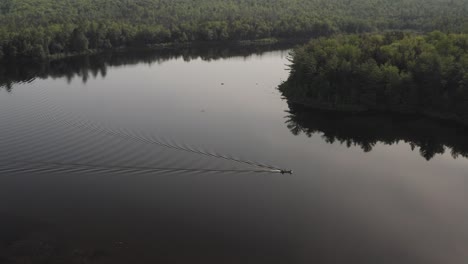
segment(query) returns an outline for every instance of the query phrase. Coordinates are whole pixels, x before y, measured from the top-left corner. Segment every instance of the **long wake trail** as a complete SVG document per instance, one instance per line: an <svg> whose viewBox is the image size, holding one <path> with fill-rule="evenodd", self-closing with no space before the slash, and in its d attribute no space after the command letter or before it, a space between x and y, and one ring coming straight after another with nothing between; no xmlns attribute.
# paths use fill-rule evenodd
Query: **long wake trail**
<svg viewBox="0 0 468 264"><path fill-rule="evenodd" d="M147 136L137 135L121 130L112 130L89 120L72 113L68 113L59 106L50 102L47 98L42 98L41 105L47 105L48 107L54 114L46 114L40 110L39 116L55 123L64 124L73 128L85 130L95 133L140 143L155 145L184 152L235 162L260 168L262 170L228 170L226 171L255 172L265 172L278 173L284 171L276 166L261 163L242 159L217 153L212 153L190 147L186 145L181 145L176 143L170 144L152 136ZM180 169L180 171L185 171L189 170L219 172L227 170L205 169ZM142 168L140 169L157 170L161 170L168 169L173 171L178 169L176 168ZM69 165L86 166L86 164L67 164ZM55 163L56 165L60 165L59 163ZM129 169L129 168L122 167L122 168Z"/></svg>
<svg viewBox="0 0 468 264"><path fill-rule="evenodd" d="M216 169L194 168L155 167L137 166L111 166L99 164L68 163L58 162L22 160L3 160L0 164L0 172L50 172L65 171L69 172L76 171L74 172L87 171L130 172L152 173L159 172L172 172L187 173L191 172L210 173L280 173L272 170L257 170L225 169ZM33 168L22 167L25 165L34 165ZM21 168L13 165L23 165Z"/></svg>

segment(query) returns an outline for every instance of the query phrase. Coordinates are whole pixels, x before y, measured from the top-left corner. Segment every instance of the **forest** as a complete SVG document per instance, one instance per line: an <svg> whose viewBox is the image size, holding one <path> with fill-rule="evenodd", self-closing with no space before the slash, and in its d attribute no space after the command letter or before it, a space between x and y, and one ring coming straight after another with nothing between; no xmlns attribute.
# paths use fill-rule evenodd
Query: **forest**
<svg viewBox="0 0 468 264"><path fill-rule="evenodd" d="M354 111L379 110L423 114L445 119L449 119L468 124L468 34L454 34L435 31L424 35L398 32L390 32L383 34L340 35L329 38L321 38L313 40L306 45L295 49L291 57L291 72L288 80L279 87L283 94L289 101L297 101L314 107L333 110Z"/></svg>
<svg viewBox="0 0 468 264"><path fill-rule="evenodd" d="M380 32L390 30L401 30L421 32L429 32L435 30L454 33L468 32L468 1L464 0L196 0L2 0L0 4L0 59L25 58L40 59L59 55L125 47L138 47L172 43L211 42L233 42L243 40L309 38L344 33Z"/></svg>

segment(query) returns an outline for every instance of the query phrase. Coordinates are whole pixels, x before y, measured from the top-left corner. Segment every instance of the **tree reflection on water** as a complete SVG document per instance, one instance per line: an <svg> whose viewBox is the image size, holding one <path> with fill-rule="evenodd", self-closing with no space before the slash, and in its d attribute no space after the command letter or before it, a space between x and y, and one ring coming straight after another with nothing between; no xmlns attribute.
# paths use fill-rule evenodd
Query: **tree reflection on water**
<svg viewBox="0 0 468 264"><path fill-rule="evenodd" d="M393 145L402 142L407 143L411 146L412 150L418 148L421 156L428 160L449 151L454 158L460 156L468 158L468 138L466 137L468 130L466 127L459 126L449 122L437 120L416 115L407 115L370 112L357 114L333 112L309 109L294 103L288 102L289 108L286 124L292 134L297 135L303 133L309 137L315 134L319 134L326 142L331 144L338 143L346 145L347 147L358 146L365 152L371 152L378 142L387 145Z"/></svg>

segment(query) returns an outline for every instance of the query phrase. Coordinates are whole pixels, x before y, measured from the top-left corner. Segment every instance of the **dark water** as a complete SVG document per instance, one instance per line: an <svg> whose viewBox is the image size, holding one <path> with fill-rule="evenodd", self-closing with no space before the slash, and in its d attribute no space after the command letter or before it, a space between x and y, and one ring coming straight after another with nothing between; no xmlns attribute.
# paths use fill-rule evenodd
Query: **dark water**
<svg viewBox="0 0 468 264"><path fill-rule="evenodd" d="M466 129L446 123L413 116L363 115L340 115L307 110L284 101L276 88L287 76L287 50L254 50L243 48L105 54L40 64L17 64L1 68L0 97L0 263L466 263L468 259L468 134ZM294 175L281 174L268 167L294 169Z"/></svg>

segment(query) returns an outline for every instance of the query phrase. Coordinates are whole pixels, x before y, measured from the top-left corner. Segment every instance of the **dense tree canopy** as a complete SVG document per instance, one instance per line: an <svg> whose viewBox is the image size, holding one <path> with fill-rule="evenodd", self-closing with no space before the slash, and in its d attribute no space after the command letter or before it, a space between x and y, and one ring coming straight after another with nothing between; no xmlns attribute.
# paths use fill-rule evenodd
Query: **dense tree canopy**
<svg viewBox="0 0 468 264"><path fill-rule="evenodd" d="M468 34L446 34L436 31L424 36L404 33L370 34L339 36L314 40L308 44L295 50L292 55L291 73L289 79L280 88L285 96L293 100L299 100L322 107L335 109L360 110L374 109L423 113L457 120L468 124Z"/></svg>
<svg viewBox="0 0 468 264"><path fill-rule="evenodd" d="M138 46L172 42L246 40L275 37L281 38L325 36L334 33L355 33L385 30L389 29L425 31L440 30L448 32L466 32L468 28L468 1L463 0L226 0L51 0L1 0L0 5L0 57L35 57L39 58L61 53L86 51L88 49L102 49L125 46Z"/></svg>

